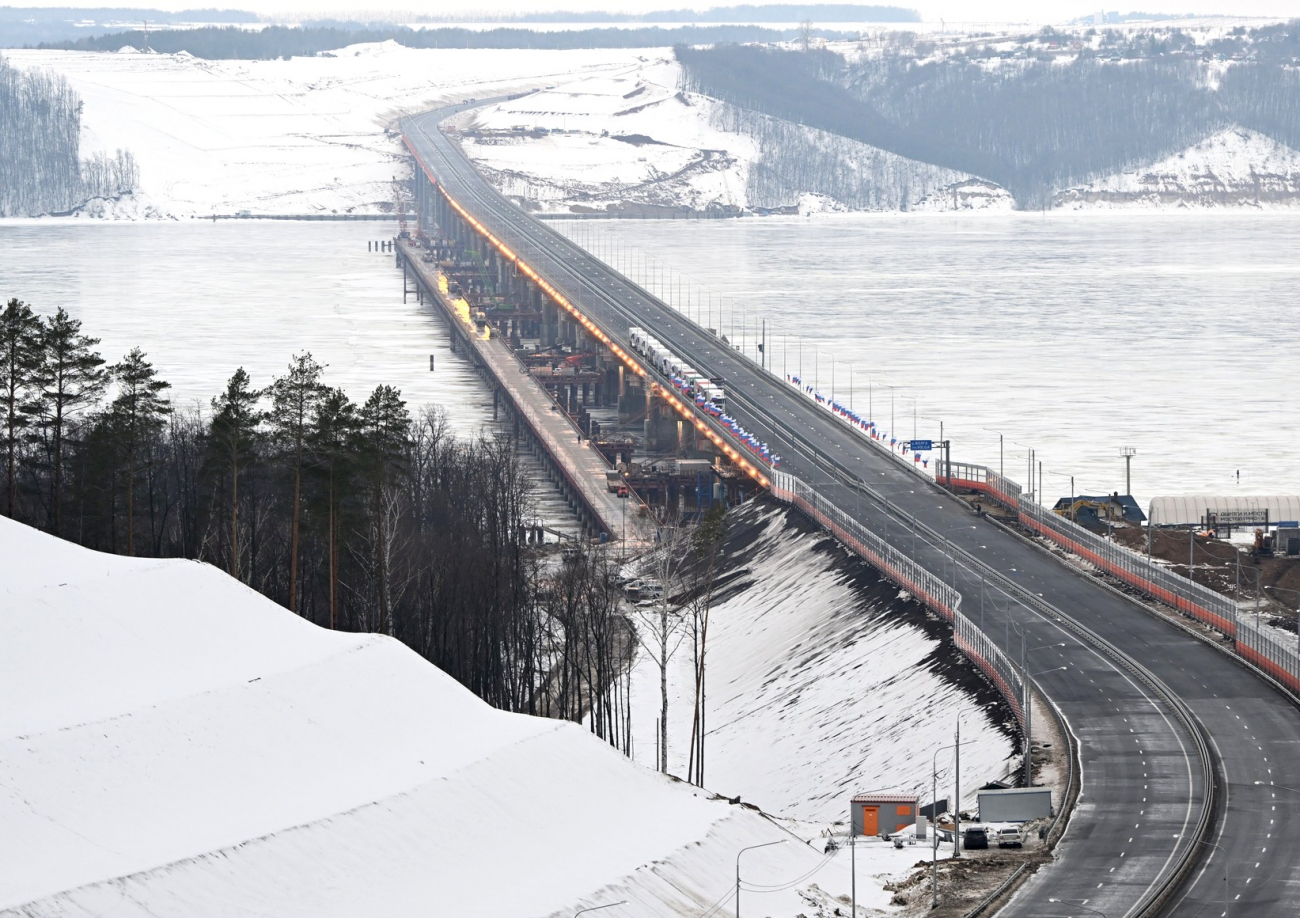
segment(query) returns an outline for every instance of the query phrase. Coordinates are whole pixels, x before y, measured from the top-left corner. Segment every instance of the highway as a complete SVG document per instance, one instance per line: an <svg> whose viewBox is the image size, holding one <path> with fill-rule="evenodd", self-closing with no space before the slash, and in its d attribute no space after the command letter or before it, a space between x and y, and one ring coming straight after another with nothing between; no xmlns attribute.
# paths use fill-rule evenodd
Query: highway
<svg viewBox="0 0 1300 918"><path fill-rule="evenodd" d="M704 373L727 380L728 413L771 444L783 471L798 476L896 546L947 577L962 593L962 610L1017 660L1025 645L1028 671L1061 711L1079 743L1082 774L1080 801L1054 862L1028 881L999 914L1016 916L1139 915L1215 916L1226 913L1258 916L1291 915L1300 901L1300 821L1284 818L1300 795L1269 784L1300 789L1300 714L1289 701L1225 653L1204 644L970 510L773 376L493 191L436 126L459 107L449 107L407 120L406 135L448 193L624 347L630 325L644 326ZM1160 898L1185 865L1185 883Z"/></svg>

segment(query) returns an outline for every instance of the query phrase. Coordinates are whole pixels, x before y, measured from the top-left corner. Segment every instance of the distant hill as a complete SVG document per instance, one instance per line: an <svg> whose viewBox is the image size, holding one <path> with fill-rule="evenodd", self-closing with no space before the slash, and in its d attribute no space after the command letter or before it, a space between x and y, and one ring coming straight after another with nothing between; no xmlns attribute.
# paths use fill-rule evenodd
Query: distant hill
<svg viewBox="0 0 1300 918"><path fill-rule="evenodd" d="M1051 30L982 44L968 41L948 47L920 38L886 47L881 53L843 55L819 48L804 52L752 46L678 47L676 53L686 72L688 88L747 109L846 137L908 158L979 176L1010 190L1020 207L1051 206L1055 193L1173 155L1236 125L1300 150L1300 26L1299 22L1206 38L1177 31L1061 33Z"/></svg>

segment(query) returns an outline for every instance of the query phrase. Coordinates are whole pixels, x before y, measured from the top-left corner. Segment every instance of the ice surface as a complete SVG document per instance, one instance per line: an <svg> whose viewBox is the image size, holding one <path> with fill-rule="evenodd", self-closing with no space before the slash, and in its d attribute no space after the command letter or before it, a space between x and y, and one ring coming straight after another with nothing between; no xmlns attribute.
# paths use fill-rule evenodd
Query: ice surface
<svg viewBox="0 0 1300 918"><path fill-rule="evenodd" d="M1291 306L1300 270L1300 221L1286 213L1093 214L1076 215L839 215L723 221L610 221L560 225L602 252L610 247L597 233L616 238L628 265L652 257L714 291L708 322L752 350L759 319L768 319L769 362L777 372L800 375L898 436L939 439L940 429L953 443L953 460L999 465L998 431L1002 431L1006 474L1025 484L1028 478L1026 445L1036 448L1048 501L1076 493L1107 493L1125 488L1121 447L1134 446L1133 491L1142 503L1157 494L1294 493L1300 461L1300 435L1278 374L1295 363L1300 347L1300 317ZM691 309L702 310L697 291Z"/></svg>
<svg viewBox="0 0 1300 918"><path fill-rule="evenodd" d="M0 914L32 916L353 916L358 915L559 916L583 906L628 899L630 914L681 914L728 902L737 852L744 846L786 839L787 843L745 855L745 880L789 889L745 894L761 914L792 917L806 911L812 883L841 895L848 890L848 854L827 858L763 817L638 768L578 725L496 712L391 638L327 632L309 624L210 567L186 561L145 561L96 554L0 519L0 690L7 701L0 722L0 859ZM868 851L858 879L862 901L884 906L889 895L863 875L902 870L916 852Z"/></svg>
<svg viewBox="0 0 1300 918"><path fill-rule="evenodd" d="M83 332L102 339L99 349L107 360L116 361L132 347L140 347L172 387L169 394L181 407L198 403L205 410L237 367L244 366L258 388L284 373L292 355L308 350L326 367L326 383L343 388L358 402L380 383L399 387L412 412L431 403L445 406L456 433L473 436L490 416L490 397L470 368L449 350L447 326L431 306L402 301L401 276L392 255L367 251L367 242L393 238L394 223L183 222L92 225L62 220L0 224L0 275L4 280L3 296L24 299L37 313L50 314L59 306L83 322Z"/></svg>

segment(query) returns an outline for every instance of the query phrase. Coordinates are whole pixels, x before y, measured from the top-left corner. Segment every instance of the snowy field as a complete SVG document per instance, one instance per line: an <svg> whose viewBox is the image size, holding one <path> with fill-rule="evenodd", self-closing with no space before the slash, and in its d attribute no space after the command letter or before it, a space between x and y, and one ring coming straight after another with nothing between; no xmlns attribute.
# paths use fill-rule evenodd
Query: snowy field
<svg viewBox="0 0 1300 918"><path fill-rule="evenodd" d="M1012 743L993 716L996 696L986 686L978 699L970 691L976 675L935 632L951 633L946 626L919 627L924 612L899 600L899 592L834 542L773 504L748 504L730 517L737 545L746 545L743 556L730 556L721 567L718 597L710 616L707 662L706 786L720 794L739 795L768 811L812 823L844 821L852 794L891 790L931 798L931 759L937 748L952 741L960 711L964 736L974 742L962 751L962 799L973 800L973 790L1015 768ZM670 662L669 762L672 773L686 774L694 687L691 642L687 637ZM656 755L655 724L660 708L659 668L645 653L636 664L633 683L634 743L637 760L652 765ZM950 794L954 779L951 756L941 756L938 777L941 798Z"/></svg>
<svg viewBox="0 0 1300 918"><path fill-rule="evenodd" d="M393 177L404 174L399 138L383 132L401 113L422 111L444 102L520 92L593 71L623 71L639 61L640 51L414 50L390 42L355 46L320 56L274 61L207 61L186 54L156 55L17 50L3 52L15 66L47 68L65 76L84 101L83 151L131 149L141 167L142 195L109 209L109 216L206 216L214 214L331 214L388 212L394 200Z"/></svg>
<svg viewBox="0 0 1300 918"><path fill-rule="evenodd" d="M186 561L145 561L94 553L0 519L0 691L7 700L0 718L0 859L0 915L38 916L274 915L278 918L372 915L568 916L581 907L627 900L627 915L730 913L735 856L745 845L785 842L745 856L744 879L771 888L743 893L753 915L829 917L849 885L847 851L830 857L759 814L639 768L577 725L497 712L392 639L319 630L209 566ZM888 907L882 879L910 868L919 850L871 845L859 853L859 903Z"/></svg>

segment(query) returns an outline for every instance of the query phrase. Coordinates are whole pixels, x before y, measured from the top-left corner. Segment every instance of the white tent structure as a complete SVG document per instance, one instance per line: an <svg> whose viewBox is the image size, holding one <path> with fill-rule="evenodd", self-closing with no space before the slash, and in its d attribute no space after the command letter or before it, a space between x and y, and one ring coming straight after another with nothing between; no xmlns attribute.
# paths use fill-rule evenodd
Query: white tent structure
<svg viewBox="0 0 1300 918"><path fill-rule="evenodd" d="M1300 522L1300 496L1234 496L1189 495L1154 497L1149 506L1148 518L1153 526L1177 526L1202 525L1208 515L1215 519L1219 525L1261 525L1266 519L1270 526Z"/></svg>

